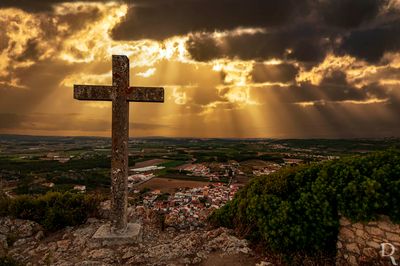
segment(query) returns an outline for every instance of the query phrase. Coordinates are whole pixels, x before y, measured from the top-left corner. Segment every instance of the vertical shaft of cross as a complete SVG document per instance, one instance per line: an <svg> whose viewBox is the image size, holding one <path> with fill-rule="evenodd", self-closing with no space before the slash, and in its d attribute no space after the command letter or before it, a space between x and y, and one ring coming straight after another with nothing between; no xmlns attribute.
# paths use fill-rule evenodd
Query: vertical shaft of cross
<svg viewBox="0 0 400 266"><path fill-rule="evenodd" d="M112 151L111 174L111 192L112 197L111 202L111 230L117 233L121 233L126 229L127 223L127 187L128 165L128 150L129 128L129 104L126 98L126 92L129 87L129 59L125 56L112 56L112 62L113 86L117 87L113 92L114 96L112 99Z"/></svg>
<svg viewBox="0 0 400 266"><path fill-rule="evenodd" d="M107 226L106 230L112 238L116 236L120 237L132 233L132 228L139 228L134 226L136 224L127 224L127 202L128 188L127 184L128 172L128 151L129 129L129 102L164 102L164 89L160 87L129 87L129 60L126 56L120 55L112 55L112 86L96 85L74 85L74 98L80 100L112 101L112 147L111 170L111 227ZM96 234L98 233L95 238L102 238L103 230L100 228Z"/></svg>

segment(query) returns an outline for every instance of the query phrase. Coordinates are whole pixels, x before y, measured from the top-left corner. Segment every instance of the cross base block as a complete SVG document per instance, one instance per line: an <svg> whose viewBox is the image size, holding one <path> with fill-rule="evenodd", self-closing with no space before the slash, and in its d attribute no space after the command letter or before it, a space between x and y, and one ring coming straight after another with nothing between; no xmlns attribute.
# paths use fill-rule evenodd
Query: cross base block
<svg viewBox="0 0 400 266"><path fill-rule="evenodd" d="M142 237L143 231L141 225L136 223L128 223L126 230L122 233L118 233L112 232L110 224L105 224L99 227L99 228L95 233L92 238L97 242L98 240L103 246L114 245L121 245L138 243L142 241Z"/></svg>

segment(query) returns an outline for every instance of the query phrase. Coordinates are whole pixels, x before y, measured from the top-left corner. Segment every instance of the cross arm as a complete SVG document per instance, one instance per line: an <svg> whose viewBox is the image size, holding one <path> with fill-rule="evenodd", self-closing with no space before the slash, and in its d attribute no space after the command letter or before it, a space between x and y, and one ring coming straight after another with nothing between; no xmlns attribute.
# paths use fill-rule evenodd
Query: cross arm
<svg viewBox="0 0 400 266"><path fill-rule="evenodd" d="M164 102L164 88L160 87L129 87L127 97L127 101L138 102Z"/></svg>
<svg viewBox="0 0 400 266"><path fill-rule="evenodd" d="M130 87L125 90L118 92L116 86L108 86L86 85L74 85L74 98L80 100L105 101L112 101L116 93L120 93L125 94L126 100L129 102L164 102L164 89L161 87Z"/></svg>
<svg viewBox="0 0 400 266"><path fill-rule="evenodd" d="M112 99L112 93L115 88L112 86L107 86L87 85L74 85L74 99L83 100L104 101L111 101Z"/></svg>

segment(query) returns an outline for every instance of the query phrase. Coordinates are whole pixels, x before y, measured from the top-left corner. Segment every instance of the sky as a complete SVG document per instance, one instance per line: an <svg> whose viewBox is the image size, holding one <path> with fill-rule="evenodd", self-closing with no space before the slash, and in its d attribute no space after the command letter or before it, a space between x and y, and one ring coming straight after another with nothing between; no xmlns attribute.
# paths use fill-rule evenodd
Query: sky
<svg viewBox="0 0 400 266"><path fill-rule="evenodd" d="M105 1L27 0L0 0L0 134L111 136L111 102L79 101L73 99L73 84L111 85L111 54L123 54L130 58L130 86L163 86L165 90L165 103L130 103L130 136L136 137L149 136L217 138L367 138L400 137L400 0L147 0Z"/></svg>

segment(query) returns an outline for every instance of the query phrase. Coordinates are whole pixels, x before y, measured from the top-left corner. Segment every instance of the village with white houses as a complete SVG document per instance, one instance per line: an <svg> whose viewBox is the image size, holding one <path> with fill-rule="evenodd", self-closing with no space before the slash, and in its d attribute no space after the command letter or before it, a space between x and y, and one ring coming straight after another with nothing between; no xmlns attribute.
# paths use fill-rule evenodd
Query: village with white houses
<svg viewBox="0 0 400 266"><path fill-rule="evenodd" d="M238 183L234 176L244 175L243 171L239 168L239 163L233 162L231 163L222 163L214 166L212 171L210 165L203 163L189 163L175 168L178 174L182 174L191 177L195 177L204 178L205 182L199 183L197 187L185 188L186 187L177 188L177 191L172 193L166 193L159 189L150 190L145 193L137 188L141 187L146 187L146 182L157 177L156 172L166 167L154 165L130 169L131 174L128 178L128 186L134 194L141 194L141 201L137 202L136 209L150 209L165 216L165 225L174 227L178 229L195 229L204 225L207 218L212 211L221 207L234 197L235 193L245 184ZM265 174L269 174L275 171L280 167L276 164L272 164L255 171ZM223 180L227 182L221 182Z"/></svg>
<svg viewBox="0 0 400 266"><path fill-rule="evenodd" d="M194 229L203 226L207 218L211 213L212 211L221 207L226 204L226 202L233 198L233 197L240 187L239 185L228 185L220 183L215 183L202 187L187 189L182 189L164 199L159 200L162 195L159 189L145 195L143 199L143 205L139 205L135 208L145 207L165 215L165 224L179 229Z"/></svg>

